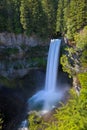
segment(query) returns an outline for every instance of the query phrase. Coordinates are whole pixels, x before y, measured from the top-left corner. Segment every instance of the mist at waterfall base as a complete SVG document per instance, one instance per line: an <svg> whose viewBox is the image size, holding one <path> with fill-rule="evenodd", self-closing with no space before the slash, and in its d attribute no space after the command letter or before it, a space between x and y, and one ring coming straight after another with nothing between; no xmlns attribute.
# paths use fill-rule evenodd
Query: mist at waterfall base
<svg viewBox="0 0 87 130"><path fill-rule="evenodd" d="M47 63L46 76L45 85L44 89L38 92L29 99L28 102L30 110L31 112L32 110L41 111L43 113L45 113L53 109L58 103L62 98L66 90L67 89L61 89L61 84L60 86L58 82L57 84L58 69L59 61L59 56L60 50L61 40L59 39L52 39L50 43L49 51L48 56Z"/></svg>

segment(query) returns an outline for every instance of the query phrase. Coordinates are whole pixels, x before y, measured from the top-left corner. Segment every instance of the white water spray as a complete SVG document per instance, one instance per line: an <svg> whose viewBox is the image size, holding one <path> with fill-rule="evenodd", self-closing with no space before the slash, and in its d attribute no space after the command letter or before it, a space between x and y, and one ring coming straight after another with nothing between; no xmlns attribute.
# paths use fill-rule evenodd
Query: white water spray
<svg viewBox="0 0 87 130"><path fill-rule="evenodd" d="M57 75L58 71L56 70L58 70L59 58L60 46L61 40L57 39L55 39L51 40L48 56L47 67L46 74L45 89L41 91L40 91L34 95L34 96L29 99L29 102L30 106L33 106L33 110L36 105L37 107L39 103L40 105L44 104L43 105L42 111L45 111L46 112L52 109L59 100L61 99L62 95L61 91L58 90L58 92L56 88L57 86Z"/></svg>
<svg viewBox="0 0 87 130"><path fill-rule="evenodd" d="M58 39L54 39L56 40L51 40L49 51L48 58L47 66L46 75L45 87L45 91L55 91L56 86L57 74L58 66L59 62L59 58L60 44L61 41Z"/></svg>

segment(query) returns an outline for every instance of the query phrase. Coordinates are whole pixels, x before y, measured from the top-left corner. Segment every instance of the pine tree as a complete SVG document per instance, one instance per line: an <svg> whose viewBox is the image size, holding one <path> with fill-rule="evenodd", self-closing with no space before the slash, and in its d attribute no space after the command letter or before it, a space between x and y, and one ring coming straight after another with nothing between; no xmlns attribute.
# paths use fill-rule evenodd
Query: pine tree
<svg viewBox="0 0 87 130"><path fill-rule="evenodd" d="M52 1L48 0L42 0L42 4L43 10L45 13L47 17L47 30L50 37L52 34L56 32L56 15L57 5L58 1L56 0L50 0Z"/></svg>
<svg viewBox="0 0 87 130"><path fill-rule="evenodd" d="M20 23L20 0L1 0L0 3L1 7L0 5L0 30L1 32L4 31L12 32L17 33L21 33L22 31L22 27Z"/></svg>
<svg viewBox="0 0 87 130"><path fill-rule="evenodd" d="M67 21L69 13L69 10L70 0L64 0L64 6L63 11L64 17L63 18L63 22L64 30L63 28L65 34L67 31Z"/></svg>
<svg viewBox="0 0 87 130"><path fill-rule="evenodd" d="M14 8L14 15L13 22L14 20L13 25L14 29L13 27L14 30L14 33L22 33L23 31L23 30L20 20L20 8L21 0L13 0L14 6L13 4Z"/></svg>
<svg viewBox="0 0 87 130"><path fill-rule="evenodd" d="M59 32L63 32L64 28L63 22L64 14L63 10L64 8L64 0L59 0L58 4L57 15L56 27L56 31Z"/></svg>
<svg viewBox="0 0 87 130"><path fill-rule="evenodd" d="M57 14L56 27L56 31L64 33L67 31L67 21L69 12L69 8L70 0L59 0L58 3Z"/></svg>
<svg viewBox="0 0 87 130"><path fill-rule="evenodd" d="M21 22L26 33L29 35L35 34L43 37L43 35L45 35L47 28L47 15L46 17L44 10L43 12L42 6L40 0L32 0L34 1L30 0L26 0L28 1L22 0L21 3L21 8L20 6L21 14Z"/></svg>
<svg viewBox="0 0 87 130"><path fill-rule="evenodd" d="M7 17L7 12L6 8L7 4L7 0L1 0L0 3L0 32L2 32L7 30L6 25L7 27L7 19L6 21Z"/></svg>
<svg viewBox="0 0 87 130"><path fill-rule="evenodd" d="M71 0L70 3L69 9L69 13L67 21L67 36L71 39L73 39L75 33L82 28L83 28L85 22L86 25L86 21L84 21L86 17L85 14L86 10L85 9L85 3L86 5L85 0L81 0L75 1L76 0Z"/></svg>

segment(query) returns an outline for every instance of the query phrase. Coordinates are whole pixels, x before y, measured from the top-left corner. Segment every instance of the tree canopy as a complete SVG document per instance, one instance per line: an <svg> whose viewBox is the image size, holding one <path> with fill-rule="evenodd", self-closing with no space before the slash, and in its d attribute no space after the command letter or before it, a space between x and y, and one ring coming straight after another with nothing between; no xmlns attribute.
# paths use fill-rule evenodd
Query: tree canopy
<svg viewBox="0 0 87 130"><path fill-rule="evenodd" d="M0 32L5 32L3 31L18 33L25 33L28 35L33 35L33 34L37 35L41 37L49 37L53 34L57 32L66 33L66 34L69 39L73 39L75 34L76 33L80 30L84 28L83 27L87 25L87 1L85 0L77 0L79 1L71 0L41 0L43 1L37 0L1 0L0 3Z"/></svg>

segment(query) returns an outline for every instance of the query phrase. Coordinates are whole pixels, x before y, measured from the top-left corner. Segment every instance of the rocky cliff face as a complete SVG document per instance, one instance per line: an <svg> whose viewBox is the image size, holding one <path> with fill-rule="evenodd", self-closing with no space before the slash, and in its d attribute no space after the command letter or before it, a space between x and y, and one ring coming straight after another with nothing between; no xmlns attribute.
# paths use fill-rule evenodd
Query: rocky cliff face
<svg viewBox="0 0 87 130"><path fill-rule="evenodd" d="M32 62L36 56L37 58L39 54L39 58L40 59L42 53L42 58L45 54L44 55L45 51L43 53L44 47L45 45L49 44L49 41L44 42L40 39L35 36L29 37L25 36L27 35L22 34L16 35L13 33L8 33L4 32L6 33L0 33L0 76L8 77L11 78L22 77L28 73L32 66L36 66L34 65L37 64L37 60L35 58L35 62L32 63ZM40 53L38 54L38 51ZM38 48L40 49L37 49Z"/></svg>
<svg viewBox="0 0 87 130"><path fill-rule="evenodd" d="M4 32L5 33L0 33L0 44L9 45L15 46L19 45L19 47L22 43L23 44L30 46L33 46L47 44L47 42L44 42L40 39L35 36L33 36L29 37L23 34L21 34L15 35L14 33L10 33Z"/></svg>

